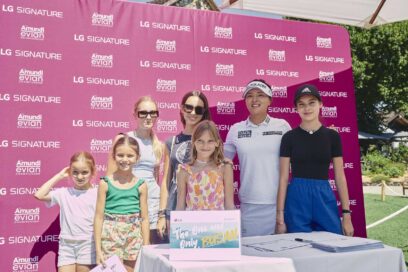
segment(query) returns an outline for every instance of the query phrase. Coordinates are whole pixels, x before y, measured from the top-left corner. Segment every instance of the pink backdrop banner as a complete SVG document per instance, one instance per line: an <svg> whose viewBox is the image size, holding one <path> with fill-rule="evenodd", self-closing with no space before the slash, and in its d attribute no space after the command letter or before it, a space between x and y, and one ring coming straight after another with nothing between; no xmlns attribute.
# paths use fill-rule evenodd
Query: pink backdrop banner
<svg viewBox="0 0 408 272"><path fill-rule="evenodd" d="M0 149L2 168L0 175L0 201L2 216L0 227L0 246L2 253L2 268L6 271L52 271L55 266L59 230L58 207L47 209L44 204L35 200L32 195L42 183L66 166L71 155L77 150L89 150L96 158L99 177L106 169L107 154L116 133L132 130L135 126L132 114L134 102L142 95L150 95L158 101L160 113L155 130L162 141L182 130L179 118L180 101L183 94L191 90L201 90L209 99L212 113L223 138L233 123L245 119L248 113L241 97L245 84L255 78L263 78L272 85L274 99L269 111L272 116L286 119L294 128L300 122L293 106L293 94L299 85L306 82L319 86L324 103L322 118L325 125L334 125L341 135L354 224L358 237L366 235L353 81L348 32L337 26L268 19L109 0L46 1L42 0L1 0L0 22L3 27L0 36L0 112L2 119L0 126ZM70 186L70 181L63 181L57 186ZM234 184L238 188L238 164ZM331 172L332 189L336 190Z"/></svg>

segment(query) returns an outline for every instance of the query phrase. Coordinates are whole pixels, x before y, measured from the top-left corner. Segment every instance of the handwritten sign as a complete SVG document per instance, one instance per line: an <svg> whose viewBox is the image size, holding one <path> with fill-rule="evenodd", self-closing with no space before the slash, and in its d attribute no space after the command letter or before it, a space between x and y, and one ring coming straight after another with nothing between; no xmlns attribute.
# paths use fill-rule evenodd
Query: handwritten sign
<svg viewBox="0 0 408 272"><path fill-rule="evenodd" d="M170 218L170 260L239 260L241 255L241 247L240 210L229 210L227 211L172 211Z"/></svg>

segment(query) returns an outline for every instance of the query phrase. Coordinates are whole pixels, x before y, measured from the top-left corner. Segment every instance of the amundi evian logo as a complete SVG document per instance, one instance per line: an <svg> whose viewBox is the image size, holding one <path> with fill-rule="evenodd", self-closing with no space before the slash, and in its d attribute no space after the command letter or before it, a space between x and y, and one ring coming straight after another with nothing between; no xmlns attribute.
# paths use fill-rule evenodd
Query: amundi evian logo
<svg viewBox="0 0 408 272"><path fill-rule="evenodd" d="M22 113L20 113L17 118L17 128L22 128L41 129L42 127L42 122L43 118L42 114L34 115L30 115Z"/></svg>
<svg viewBox="0 0 408 272"><path fill-rule="evenodd" d="M43 70L30 70L23 68L19 70L19 83L28 84L43 84L44 80L44 74Z"/></svg>
<svg viewBox="0 0 408 272"><path fill-rule="evenodd" d="M35 272L39 271L39 257L37 256L33 256L35 257L15 257L13 260L12 267L12 271L15 272Z"/></svg>
<svg viewBox="0 0 408 272"><path fill-rule="evenodd" d="M27 209L23 208L18 208L15 210L14 217L14 223L36 223L40 221L40 208L38 207L36 208Z"/></svg>
<svg viewBox="0 0 408 272"><path fill-rule="evenodd" d="M235 103L233 102L217 102L217 114L227 115L231 115L235 114Z"/></svg>
<svg viewBox="0 0 408 272"><path fill-rule="evenodd" d="M272 61L285 62L286 56L285 50L276 50L270 49L268 53L269 60Z"/></svg>
<svg viewBox="0 0 408 272"><path fill-rule="evenodd" d="M157 41L156 39L156 51L158 52L175 53L176 51L176 41L174 40L170 41L158 39Z"/></svg>
<svg viewBox="0 0 408 272"><path fill-rule="evenodd" d="M334 73L333 71L319 71L319 81L322 82L334 83L335 82L335 78Z"/></svg>
<svg viewBox="0 0 408 272"><path fill-rule="evenodd" d="M337 118L337 108L336 106L330 107L323 106L321 110L322 116L322 117L331 118Z"/></svg>
<svg viewBox="0 0 408 272"><path fill-rule="evenodd" d="M45 28L43 27L35 27L24 25L23 25L20 30L20 38L22 39L39 40L41 41L45 39Z"/></svg>
<svg viewBox="0 0 408 272"><path fill-rule="evenodd" d="M92 25L94 26L113 27L114 23L114 21L113 23L114 18L113 14L107 15L94 12L92 15Z"/></svg>
<svg viewBox="0 0 408 272"><path fill-rule="evenodd" d="M105 68L112 68L113 66L113 55L102 55L95 53L93 53L91 57L91 65L92 67Z"/></svg>
<svg viewBox="0 0 408 272"><path fill-rule="evenodd" d="M319 48L332 48L332 41L331 37L326 38L317 36L316 39L316 47Z"/></svg>
<svg viewBox="0 0 408 272"><path fill-rule="evenodd" d="M218 26L215 26L214 31L214 36L215 38L228 39L232 39L233 37L233 31L232 27L227 28Z"/></svg>
<svg viewBox="0 0 408 272"><path fill-rule="evenodd" d="M216 66L216 75L221 76L234 76L234 65L232 64L223 64L217 63Z"/></svg>
<svg viewBox="0 0 408 272"><path fill-rule="evenodd" d="M156 91L159 92L176 92L177 87L177 83L175 79L173 80L167 80L158 78L156 82Z"/></svg>
<svg viewBox="0 0 408 272"><path fill-rule="evenodd" d="M18 160L16 164L16 175L40 175L41 173L41 162L40 160L34 161L30 161Z"/></svg>

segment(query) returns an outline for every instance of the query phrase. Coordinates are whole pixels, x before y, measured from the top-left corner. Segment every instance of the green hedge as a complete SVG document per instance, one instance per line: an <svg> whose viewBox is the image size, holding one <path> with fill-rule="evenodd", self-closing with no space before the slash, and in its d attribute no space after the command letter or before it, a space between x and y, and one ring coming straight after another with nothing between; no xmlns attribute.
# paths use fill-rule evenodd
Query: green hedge
<svg viewBox="0 0 408 272"><path fill-rule="evenodd" d="M391 150L390 155L390 159L395 162L402 163L406 165L408 165L408 146L407 146L400 144L398 148L394 149Z"/></svg>
<svg viewBox="0 0 408 272"><path fill-rule="evenodd" d="M377 149L366 154L363 158L363 173L370 176L377 175L381 174L393 178L403 176L406 170L406 163L400 162L406 159L405 157L400 155L400 153L392 155L390 155L390 158L383 156ZM396 158L397 156L399 162L393 161L391 158Z"/></svg>

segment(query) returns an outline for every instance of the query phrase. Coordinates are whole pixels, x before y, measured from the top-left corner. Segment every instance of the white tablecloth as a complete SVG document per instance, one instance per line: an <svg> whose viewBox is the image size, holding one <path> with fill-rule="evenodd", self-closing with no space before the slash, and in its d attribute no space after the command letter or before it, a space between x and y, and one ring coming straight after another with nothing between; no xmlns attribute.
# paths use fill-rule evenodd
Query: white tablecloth
<svg viewBox="0 0 408 272"><path fill-rule="evenodd" d="M170 250L168 244L144 246L139 257L136 269L135 271L146 272L230 272L252 271L261 272L266 271L281 272L382 272L406 272L404 257L401 250L393 247L385 246L384 248L341 253L332 253L312 248L308 243L303 244L301 242L299 247L275 252L263 252L253 248L244 246L242 248L242 257L240 261L169 261L169 254ZM284 239L291 240L295 238L301 238L316 241L321 241L333 235L329 233L317 232L307 234L303 233L294 234L274 235L258 237L247 237L242 239L242 244L245 245L261 242L276 241Z"/></svg>

